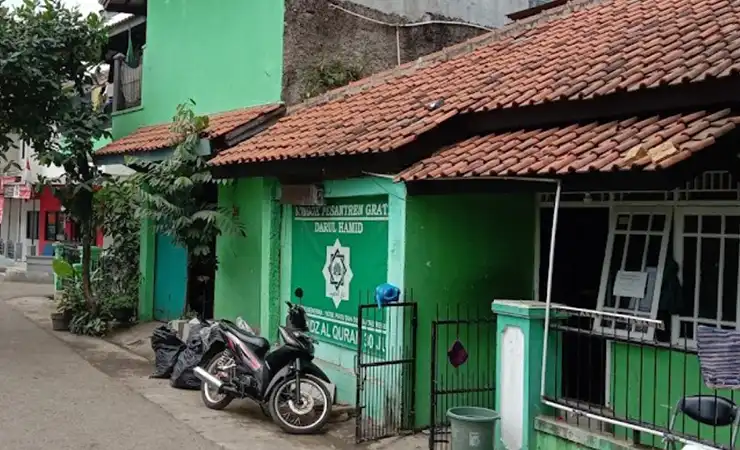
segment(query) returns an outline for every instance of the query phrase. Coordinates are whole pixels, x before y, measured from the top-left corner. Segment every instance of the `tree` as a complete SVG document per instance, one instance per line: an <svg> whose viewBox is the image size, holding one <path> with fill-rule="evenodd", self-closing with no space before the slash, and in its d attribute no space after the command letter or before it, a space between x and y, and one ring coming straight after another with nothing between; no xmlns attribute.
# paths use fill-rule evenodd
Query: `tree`
<svg viewBox="0 0 740 450"><path fill-rule="evenodd" d="M208 127L208 117L196 116L192 108L195 103L191 102L179 105L170 130L176 135L178 143L172 153L162 161L156 162L131 158L128 163L139 168L139 172L131 176L138 187L138 212L141 217L151 219L156 231L171 237L174 243L186 249L188 270L194 267L217 266L217 259L212 247L220 233L244 234L243 226L232 210L220 209L208 194L208 190L214 188L218 181L213 178L205 157L197 153L201 134Z"/></svg>
<svg viewBox="0 0 740 450"><path fill-rule="evenodd" d="M74 220L80 224L83 251L82 258L82 280L85 297L90 307L95 307L90 287L90 269L91 247L94 237L94 188L102 175L92 162L93 142L105 135L105 118L102 111L94 111L89 101L84 100L86 91L92 83L91 68L100 58L106 38L101 19L93 13L84 18L77 8L67 8L58 0L25 0L21 6L12 9L4 8L0 0L0 154L4 154L13 145L11 134L32 145L41 164L59 166L65 169L63 184L55 193Z"/></svg>

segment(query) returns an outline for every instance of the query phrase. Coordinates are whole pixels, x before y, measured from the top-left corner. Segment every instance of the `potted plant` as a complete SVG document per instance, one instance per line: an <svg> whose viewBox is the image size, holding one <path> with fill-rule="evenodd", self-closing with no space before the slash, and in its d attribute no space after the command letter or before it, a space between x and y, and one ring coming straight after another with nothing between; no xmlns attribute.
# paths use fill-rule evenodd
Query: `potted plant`
<svg viewBox="0 0 740 450"><path fill-rule="evenodd" d="M63 260L55 259L52 264L55 273L62 281L62 294L58 300L56 313L51 313L52 329L56 331L68 331L70 323L75 314L84 308L84 298L81 283L75 275L75 271L71 264Z"/></svg>
<svg viewBox="0 0 740 450"><path fill-rule="evenodd" d="M118 323L129 323L135 315L136 305L136 300L126 295L117 295L112 297L108 301L108 307L111 315Z"/></svg>

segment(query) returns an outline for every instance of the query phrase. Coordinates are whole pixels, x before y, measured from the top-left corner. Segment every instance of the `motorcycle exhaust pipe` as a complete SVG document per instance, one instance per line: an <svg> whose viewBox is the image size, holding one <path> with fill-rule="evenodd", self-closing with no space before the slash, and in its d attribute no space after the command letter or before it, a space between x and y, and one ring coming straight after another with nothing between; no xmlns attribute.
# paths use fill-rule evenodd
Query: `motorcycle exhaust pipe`
<svg viewBox="0 0 740 450"><path fill-rule="evenodd" d="M203 382L204 382L213 388L218 389L222 388L223 382L206 371L200 367L196 367L194 370L194 375L198 378Z"/></svg>

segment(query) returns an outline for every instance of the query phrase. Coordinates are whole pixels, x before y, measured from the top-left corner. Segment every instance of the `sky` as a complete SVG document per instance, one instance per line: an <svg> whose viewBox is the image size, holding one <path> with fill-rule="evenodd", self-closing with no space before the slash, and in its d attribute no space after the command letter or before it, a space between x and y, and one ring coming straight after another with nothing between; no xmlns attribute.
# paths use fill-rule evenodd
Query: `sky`
<svg viewBox="0 0 740 450"><path fill-rule="evenodd" d="M83 13L96 12L102 9L98 1L99 0L64 0L64 3L68 6L72 6L77 5ZM22 0L5 0L5 6L15 6L22 3Z"/></svg>

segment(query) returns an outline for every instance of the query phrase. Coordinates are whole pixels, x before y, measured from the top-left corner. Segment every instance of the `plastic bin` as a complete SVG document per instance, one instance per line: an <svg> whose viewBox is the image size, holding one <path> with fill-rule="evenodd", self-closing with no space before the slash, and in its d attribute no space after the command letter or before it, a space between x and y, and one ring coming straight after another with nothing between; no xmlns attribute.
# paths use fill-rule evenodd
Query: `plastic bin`
<svg viewBox="0 0 740 450"><path fill-rule="evenodd" d="M456 407L448 410L447 415L450 421L451 433L451 450L495 450L496 421L500 420L500 415L495 411L490 409L478 407Z"/></svg>

